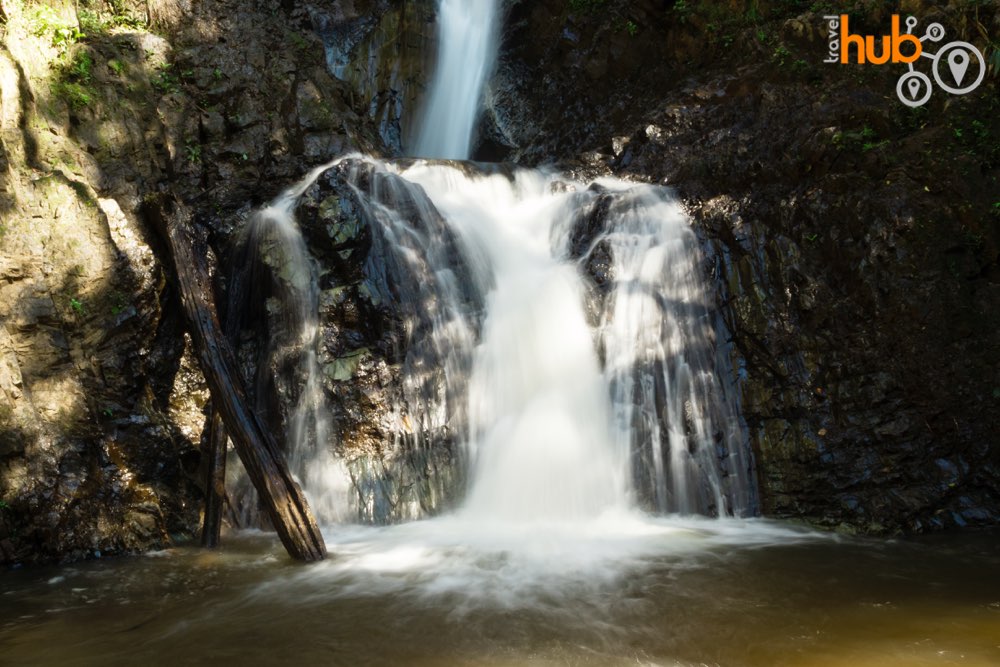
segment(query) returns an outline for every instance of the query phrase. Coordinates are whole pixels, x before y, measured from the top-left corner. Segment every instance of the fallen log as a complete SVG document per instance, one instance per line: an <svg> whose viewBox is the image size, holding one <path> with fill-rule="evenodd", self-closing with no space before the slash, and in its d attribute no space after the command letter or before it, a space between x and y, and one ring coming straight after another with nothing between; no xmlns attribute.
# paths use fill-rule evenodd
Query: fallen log
<svg viewBox="0 0 1000 667"><path fill-rule="evenodd" d="M144 216L161 232L174 265L174 273L200 366L210 390L213 406L218 412L242 462L283 545L293 558L309 562L326 558L325 544L303 493L289 473L280 449L256 412L251 409L234 354L220 324L209 272L203 256L195 252L189 212L183 204L170 197L147 203L143 207Z"/></svg>
<svg viewBox="0 0 1000 667"><path fill-rule="evenodd" d="M215 548L219 546L220 540L223 510L226 499L225 481L227 433L219 412L213 408L211 412L208 435L203 452L206 461L205 494L205 502L201 541L202 546L206 548Z"/></svg>

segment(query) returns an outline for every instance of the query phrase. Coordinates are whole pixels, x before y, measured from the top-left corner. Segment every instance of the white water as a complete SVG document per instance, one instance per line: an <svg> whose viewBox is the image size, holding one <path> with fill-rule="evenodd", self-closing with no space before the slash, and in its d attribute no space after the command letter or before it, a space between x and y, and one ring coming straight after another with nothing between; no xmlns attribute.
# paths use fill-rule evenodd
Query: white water
<svg viewBox="0 0 1000 667"><path fill-rule="evenodd" d="M607 373L612 382L617 439L641 448L643 439L650 443L643 487L649 487L657 511L690 514L746 515L753 513L751 464L732 389L727 393L724 387L729 364L716 345L716 323L697 240L681 207L662 189L646 186L634 186L609 208L610 224L602 240L609 245L616 284L611 305L603 313L601 326ZM621 190L626 184L603 181L609 189Z"/></svg>
<svg viewBox="0 0 1000 667"><path fill-rule="evenodd" d="M479 341L468 333L476 329L475 314L465 313L466 325L436 328L437 348L472 361L465 382L470 487L460 513L486 521L574 521L634 507L637 495L659 511L742 516L754 513L749 455L733 400L724 387L725 360L715 347L715 325L696 240L684 213L663 188L605 180L596 188L541 171L517 170L512 177L502 174L468 176L462 169L442 164L419 163L401 171L385 165L401 177L395 187L422 187L459 240L471 281L485 293ZM614 277L609 296L599 308L597 329L587 324L587 290L582 263L569 256L572 237L583 216L603 201L608 211L591 244L608 248ZM436 302L456 304L459 300L444 282ZM455 361L450 372L460 372L464 364ZM454 268L438 264L436 273Z"/></svg>
<svg viewBox="0 0 1000 667"><path fill-rule="evenodd" d="M472 139L481 104L483 86L492 69L496 55L498 0L440 0L438 14L438 57L427 100L422 113L422 120L411 153L416 156L430 158L465 159L470 157Z"/></svg>
<svg viewBox="0 0 1000 667"><path fill-rule="evenodd" d="M331 164L314 169L301 181L254 214L245 231L245 242L251 244L255 252L268 255L281 285L280 293L289 317L283 324L283 331L274 332L266 366L271 366L275 355L299 354L298 364L304 377L296 404L289 410L286 443L289 469L307 492L311 509L319 522L327 523L343 519L349 504L348 485L343 465L333 454L331 415L323 394L318 356L320 329L318 318L318 290L315 270L304 239L295 220L293 211L302 194ZM244 523L257 523L250 517L256 510L256 503L249 501L245 503ZM231 480L248 490L249 486L242 469L237 468Z"/></svg>
<svg viewBox="0 0 1000 667"><path fill-rule="evenodd" d="M447 385L442 394L428 398L419 377L404 376L406 413L421 433L447 427L464 429L470 484L460 514L487 522L576 521L629 510L638 500L662 512L744 516L753 512L751 465L735 405L725 388L726 363L716 348L714 321L697 243L683 212L663 188L606 179L592 186L540 171L471 175L456 166L418 162L404 169L363 158L356 164L397 177L380 181L383 192L357 193L388 248L422 277L413 296L432 323L432 355L421 352L420 373L428 358L445 369ZM330 428L319 376L317 300L313 266L292 214L296 201L327 165L318 169L259 213L252 229L271 229L286 256L284 275L293 309L305 382L289 423L290 460L321 522L347 517L347 475L331 453ZM606 211L585 252L607 251L613 278L606 301L596 303L596 329L588 323L584 259L570 258L571 238L583 218L602 204ZM482 303L482 313L468 310L460 282L473 283ZM428 202L405 214L423 218L420 224L391 208L394 201ZM464 266L452 266L453 256L444 250L450 233L457 241Z"/></svg>
<svg viewBox="0 0 1000 667"><path fill-rule="evenodd" d="M575 520L626 506L626 453L610 445L608 387L600 367L592 332L583 313L584 286L576 266L564 260L561 249L553 244L556 227L564 225L572 209L566 206L568 195L551 195L549 190L554 178L539 172L519 171L513 181L502 175L468 178L453 167L418 165L401 173L404 179L422 186L461 241L476 283L491 286L485 300L485 318L469 376L467 406L469 429L466 445L472 465L470 490L461 511L464 515L494 521ZM463 341L448 341L452 347Z"/></svg>
<svg viewBox="0 0 1000 667"><path fill-rule="evenodd" d="M598 607L633 574L659 567L687 567L720 550L813 539L817 536L754 520L649 515L636 509L638 497L660 511L742 516L754 513L746 438L718 370L726 365L717 354L710 296L695 235L679 206L665 189L605 179L595 187L541 171L469 175L467 166L420 162L403 167L365 159L365 166L398 177L382 180L367 205L393 251L408 262L418 253L427 264L420 275L450 275L450 280L421 280L422 300L436 305L433 347L447 360L450 386L463 388L465 404L450 406L451 416L463 415L470 482L463 504L450 515L388 527L328 526L324 533L333 558L295 584L309 587L324 581L320 591L296 593L319 602L330 597L392 594L447 602L457 615L485 607L539 610L561 615L579 607L580 596ZM584 219L604 202L608 212L586 251L609 248L613 277L608 297L588 323L584 259L573 258L574 236ZM429 197L446 226L415 222L412 205L397 213L390 202L415 200L400 193L419 189ZM472 283L481 296L482 314L462 310L458 282ZM455 236L465 266L450 265L444 232Z"/></svg>
<svg viewBox="0 0 1000 667"><path fill-rule="evenodd" d="M324 536L332 556L327 562L256 589L255 594L270 597L293 596L298 604L327 604L334 599L385 596L417 599L428 605L447 604L454 617L485 608L544 610L547 614L564 615L580 625L598 621L586 614L606 615L613 606L629 603L621 599L632 578L645 576L649 571L675 572L702 567L738 550L821 540L837 541L837 537L758 519L717 521L704 518L658 518L622 510L586 520L565 521L497 522L461 514L385 527L348 525L325 528Z"/></svg>
<svg viewBox="0 0 1000 667"><path fill-rule="evenodd" d="M453 164L418 162L403 167L358 156L355 170L374 170L384 176L354 190L376 235L417 280L397 288L410 299L403 315L407 331L429 322L429 349L409 350L400 420L411 434L460 429L468 466L468 489L459 509L448 516L379 529L330 524L344 513L346 474L322 444L328 437L316 365L315 283L301 285L302 363L308 377L290 429L293 467L322 523L335 558L324 570L338 589L417 590L422 595L458 595L513 607L557 598L562 588L611 583L667 554L704 552L730 543L760 544L799 539L802 534L755 521L655 518L637 510L639 503L658 512L742 517L755 513L751 460L732 394L728 364L715 339L716 322L698 243L682 210L665 189L610 180L588 185L542 171L484 174ZM492 0L442 0L439 19L441 50L415 151L420 156L468 158L483 85L495 57L496 7ZM287 247L312 274L308 254L291 216L296 200L317 177L321 167L263 212L261 219L280 229ZM603 293L588 286L588 260L604 254L610 281ZM428 396L426 377L428 359L444 370L445 382ZM581 249L580 227L595 226ZM418 436L410 446L433 447ZM461 262L448 249L456 242Z"/></svg>

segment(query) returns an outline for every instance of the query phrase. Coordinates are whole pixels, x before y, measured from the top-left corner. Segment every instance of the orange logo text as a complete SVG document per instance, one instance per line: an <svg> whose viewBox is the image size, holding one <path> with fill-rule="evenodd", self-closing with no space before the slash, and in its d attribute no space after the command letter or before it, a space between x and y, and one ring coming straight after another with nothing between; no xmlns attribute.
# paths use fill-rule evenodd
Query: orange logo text
<svg viewBox="0 0 1000 667"><path fill-rule="evenodd" d="M921 41L914 35L900 32L900 15L893 15L890 34L877 37L869 35L865 36L850 33L848 14L843 14L838 16L823 16L827 23L829 43L829 54L824 62L845 64L855 62L859 64L912 63L920 57L923 51ZM903 45L908 43L912 46L906 48L904 53Z"/></svg>

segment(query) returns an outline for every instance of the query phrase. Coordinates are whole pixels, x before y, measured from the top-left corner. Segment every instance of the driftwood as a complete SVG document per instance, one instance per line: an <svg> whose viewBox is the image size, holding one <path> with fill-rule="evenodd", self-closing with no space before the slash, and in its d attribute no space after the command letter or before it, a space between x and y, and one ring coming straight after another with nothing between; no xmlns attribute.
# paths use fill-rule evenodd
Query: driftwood
<svg viewBox="0 0 1000 667"><path fill-rule="evenodd" d="M225 479L226 469L226 447L228 438L222 418L218 411L213 408L211 413L208 436L203 453L206 461L205 505L201 539L202 547L215 548L219 546L221 532L223 508L226 501Z"/></svg>
<svg viewBox="0 0 1000 667"><path fill-rule="evenodd" d="M157 203L147 203L143 211L162 234L174 263L176 280L201 368L210 390L214 409L218 412L269 517L285 548L292 557L304 561L322 560L326 554L325 544L302 491L290 475L279 447L259 416L250 407L233 351L220 326L211 281L204 257L195 252L189 213L181 203L170 198Z"/></svg>

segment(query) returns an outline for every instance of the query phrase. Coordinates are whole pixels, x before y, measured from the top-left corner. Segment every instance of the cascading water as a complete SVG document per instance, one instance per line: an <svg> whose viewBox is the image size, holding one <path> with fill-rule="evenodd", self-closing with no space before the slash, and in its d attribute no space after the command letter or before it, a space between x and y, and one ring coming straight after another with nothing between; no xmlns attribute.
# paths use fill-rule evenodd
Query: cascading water
<svg viewBox="0 0 1000 667"><path fill-rule="evenodd" d="M267 394L264 388L272 379L266 376L272 369L289 366L296 368L301 376L296 399L287 416L287 454L290 470L308 491L311 508L319 522L337 521L345 515L346 487L343 482L342 465L333 457L330 416L322 391L317 353L320 331L318 316L318 291L315 270L304 240L294 218L293 210L300 196L324 170L326 166L311 171L305 179L253 215L243 233L241 253L247 261L238 265L231 288L230 318L248 311L247 299L255 299L258 262L267 265L279 299L283 302L284 320L276 325L277 331L267 331L270 342L263 359L259 360L257 385L258 409L266 411L261 398ZM242 501L242 525L257 524L256 502ZM233 484L247 497L256 498L241 468L237 468Z"/></svg>
<svg viewBox="0 0 1000 667"><path fill-rule="evenodd" d="M439 40L438 59L428 98L422 113L423 119L411 152L416 156L428 158L469 159L475 123L479 113L483 87L493 65L496 55L498 0L441 0L439 6L438 30Z"/></svg>
<svg viewBox="0 0 1000 667"><path fill-rule="evenodd" d="M407 342L398 419L415 447L434 447L420 435L450 429L463 444L469 479L460 508L448 520L470 535L488 524L494 536L527 524L544 524L552 534L594 534L593 526L627 525L644 532L636 504L665 513L746 516L756 512L751 460L735 404L727 361L716 343L716 320L696 238L679 206L665 189L607 179L591 184L569 181L553 173L425 161L386 163L355 155L321 167L257 215L254 227L273 229L290 262L285 281L294 292L300 377L298 399L287 424L292 464L322 522L344 516L345 474L332 457L317 360L318 332L315 272L292 214L298 200L325 168L348 166L346 182L389 267L381 270L399 283L415 277L412 286L397 285ZM468 157L483 84L495 58L496 2L442 0L440 7L441 52L415 151L424 156ZM442 369L444 383L427 381L428 365Z"/></svg>
<svg viewBox="0 0 1000 667"><path fill-rule="evenodd" d="M482 315L459 305L468 302L455 280L437 281L431 303L448 304L448 325L435 327L436 348L449 360L449 375L462 374L460 385L466 393L462 424L468 429L465 444L470 464L470 486L460 513L482 520L579 519L627 509L637 496L659 511L741 516L753 513L751 466L736 409L724 386L725 361L716 354L715 327L695 236L680 208L663 188L606 180L592 187L538 171L486 174L446 163L368 164L397 176L394 187L425 191L448 226L420 244L422 248L445 247L446 233L455 235L463 261L462 271L452 271L447 252L431 257L435 274L465 275L481 295ZM391 209L392 197L359 191L392 246L414 212ZM610 253L610 288L604 299L595 299L585 265L601 251ZM604 211L589 239L581 239L581 227L594 221L594 210ZM413 256L412 242L391 248L401 258ZM597 309L595 329L588 324L587 304Z"/></svg>
<svg viewBox="0 0 1000 667"><path fill-rule="evenodd" d="M469 178L451 166L416 165L400 174L426 191L462 241L478 283L491 286L485 301L485 318L470 374L468 394L469 430L466 444L473 467L470 488L462 512L467 515L492 520L576 519L626 505L625 458L609 446L609 417L608 392L584 312L585 286L575 266L553 244L554 226L567 219L566 195L550 194L553 178L538 172L519 171L511 178L501 174Z"/></svg>
<svg viewBox="0 0 1000 667"><path fill-rule="evenodd" d="M716 348L716 332L719 327L704 280L696 237L679 205L661 188L635 186L612 197L607 214L608 226L595 245L606 244L611 256L611 271L615 282L610 301L602 314L601 327L607 373L611 381L617 440L628 444L637 456L636 483L660 512L745 516L754 512L752 467L733 397L723 386L728 364ZM623 188L623 183L604 183L612 188Z"/></svg>

